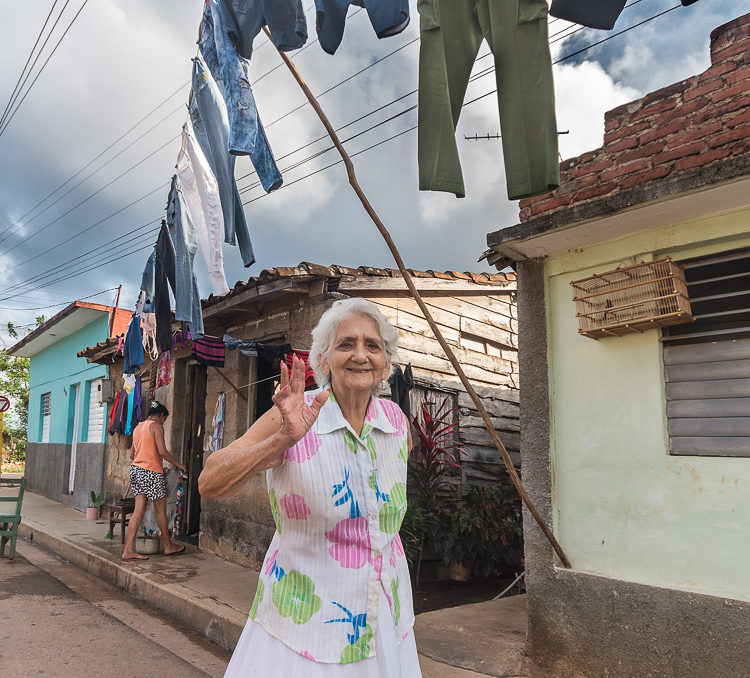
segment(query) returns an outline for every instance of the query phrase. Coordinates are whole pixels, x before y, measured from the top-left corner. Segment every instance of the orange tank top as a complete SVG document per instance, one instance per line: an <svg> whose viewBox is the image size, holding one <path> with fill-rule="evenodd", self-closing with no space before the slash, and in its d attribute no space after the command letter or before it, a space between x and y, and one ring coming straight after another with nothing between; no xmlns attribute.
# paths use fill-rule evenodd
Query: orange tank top
<svg viewBox="0 0 750 678"><path fill-rule="evenodd" d="M147 419L137 425L133 432L133 443L134 452L133 465L137 466L144 469L158 473L163 473L163 461L158 452L156 441L152 432L154 427L159 426L157 422Z"/></svg>

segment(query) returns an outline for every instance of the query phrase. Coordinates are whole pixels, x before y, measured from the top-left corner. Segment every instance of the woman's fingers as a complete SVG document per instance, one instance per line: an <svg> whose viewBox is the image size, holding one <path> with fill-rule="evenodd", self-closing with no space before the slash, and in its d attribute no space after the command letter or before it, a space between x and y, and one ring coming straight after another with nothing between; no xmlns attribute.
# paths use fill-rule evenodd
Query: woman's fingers
<svg viewBox="0 0 750 678"><path fill-rule="evenodd" d="M321 409L328 399L330 392L330 388L317 394L316 396L310 405L312 411L316 419Z"/></svg>
<svg viewBox="0 0 750 678"><path fill-rule="evenodd" d="M280 389L284 389L289 383L289 371L285 362L281 360L280 367L280 376L281 378Z"/></svg>
<svg viewBox="0 0 750 678"><path fill-rule="evenodd" d="M296 356L294 356L292 363L291 387L294 393L301 394L304 392L305 380L305 370L304 361Z"/></svg>

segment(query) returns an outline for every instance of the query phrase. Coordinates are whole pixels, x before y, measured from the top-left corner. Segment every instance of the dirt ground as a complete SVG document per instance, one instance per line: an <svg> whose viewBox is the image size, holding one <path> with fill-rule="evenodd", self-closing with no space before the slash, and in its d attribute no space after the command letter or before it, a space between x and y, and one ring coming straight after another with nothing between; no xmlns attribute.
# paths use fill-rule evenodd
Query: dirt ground
<svg viewBox="0 0 750 678"><path fill-rule="evenodd" d="M506 588L514 580L511 578L490 578L486 580L474 580L467 582L441 581L421 581L418 589L414 587L413 592L414 608L415 614L467 604L481 602L492 599ZM517 586L505 595L513 595L523 591L523 583L520 592Z"/></svg>

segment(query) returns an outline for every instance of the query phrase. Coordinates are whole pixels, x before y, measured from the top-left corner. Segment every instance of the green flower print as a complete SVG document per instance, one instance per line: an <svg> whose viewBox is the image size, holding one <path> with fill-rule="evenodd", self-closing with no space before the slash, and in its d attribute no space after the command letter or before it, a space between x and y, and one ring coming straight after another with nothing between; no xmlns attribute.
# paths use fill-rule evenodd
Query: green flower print
<svg viewBox="0 0 750 678"><path fill-rule="evenodd" d="M358 445L356 436L352 432L347 429L345 432L345 443L352 453L357 454L358 450Z"/></svg>
<svg viewBox="0 0 750 678"><path fill-rule="evenodd" d="M377 492L377 485L375 472L373 471L370 475L368 481L368 486L375 492Z"/></svg>
<svg viewBox="0 0 750 678"><path fill-rule="evenodd" d="M377 455L375 448L375 443L371 436L366 438L365 444L370 454L372 461L376 461Z"/></svg>
<svg viewBox="0 0 750 678"><path fill-rule="evenodd" d="M256 618L259 605L262 601L264 593L264 585L263 580L258 580L258 585L254 599L248 616L252 619Z"/></svg>
<svg viewBox="0 0 750 678"><path fill-rule="evenodd" d="M270 506L277 532L281 535L281 527L280 510L279 506L274 489L269 490L269 496Z"/></svg>
<svg viewBox="0 0 750 678"><path fill-rule="evenodd" d="M399 459L406 464L408 459L408 441L409 440L405 439L399 450L397 457Z"/></svg>
<svg viewBox="0 0 750 678"><path fill-rule="evenodd" d="M312 579L296 570L292 570L272 585L272 600L282 617L289 617L293 623L300 625L308 622L314 614L318 612L322 605L321 598L315 595L315 587Z"/></svg>
<svg viewBox="0 0 750 678"><path fill-rule="evenodd" d="M370 651L370 642L373 636L373 631L368 624L364 631L356 642L345 647L341 656L341 664L346 664L356 662L368 658Z"/></svg>
<svg viewBox="0 0 750 678"><path fill-rule="evenodd" d="M395 623L398 624L400 617L400 602L398 594L399 580L400 579L396 578L391 581L391 591L393 599L393 607L395 619Z"/></svg>
<svg viewBox="0 0 750 678"><path fill-rule="evenodd" d="M399 529L405 513L407 505L406 492L406 484L398 482L394 484L389 494L389 500L381 509L379 513L379 526L381 531L388 534L395 534Z"/></svg>

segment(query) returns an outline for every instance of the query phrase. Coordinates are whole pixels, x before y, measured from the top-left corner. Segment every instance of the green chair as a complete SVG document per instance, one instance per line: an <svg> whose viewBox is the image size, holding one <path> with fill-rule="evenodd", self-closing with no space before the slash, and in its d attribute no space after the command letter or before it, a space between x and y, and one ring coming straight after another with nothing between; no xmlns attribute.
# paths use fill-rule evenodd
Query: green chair
<svg viewBox="0 0 750 678"><path fill-rule="evenodd" d="M0 524L0 556L4 555L6 542L10 541L10 547L9 558L14 560L18 527L21 521L21 509L25 485L25 478L19 479L0 479ZM4 510L4 503L15 503L15 512L11 513ZM13 492L9 495L6 493L9 487Z"/></svg>

